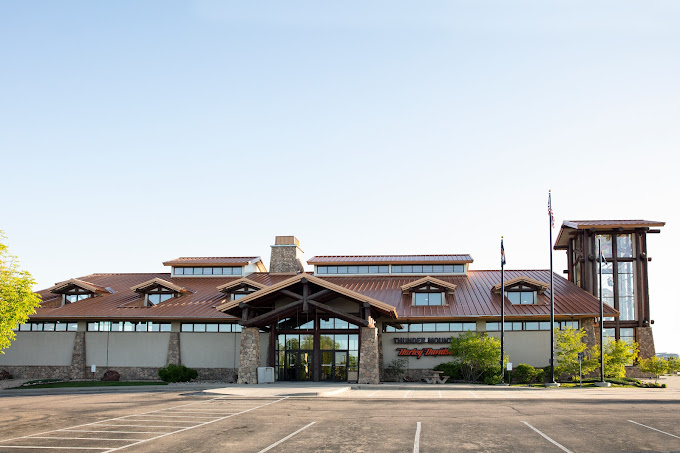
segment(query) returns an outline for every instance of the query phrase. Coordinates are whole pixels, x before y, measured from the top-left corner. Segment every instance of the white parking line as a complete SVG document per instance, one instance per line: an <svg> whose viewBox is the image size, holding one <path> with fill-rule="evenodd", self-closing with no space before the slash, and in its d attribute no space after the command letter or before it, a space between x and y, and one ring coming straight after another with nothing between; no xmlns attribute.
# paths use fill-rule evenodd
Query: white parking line
<svg viewBox="0 0 680 453"><path fill-rule="evenodd" d="M85 437L67 437L45 436L32 436L31 439L50 439L73 440L102 440L109 441L107 440L114 441L135 441L140 439L133 439L107 438Z"/></svg>
<svg viewBox="0 0 680 453"><path fill-rule="evenodd" d="M307 425L303 427L283 438L267 447L259 452L257 453L263 453L270 450L280 444L294 436L300 432L306 429L316 423L317 422L312 422Z"/></svg>
<svg viewBox="0 0 680 453"><path fill-rule="evenodd" d="M212 416L184 415L164 415L152 414L150 415L135 415L127 416L126 419L133 417L142 417L154 419L155 418L189 418L193 419L198 418L206 418L210 419L215 418L220 418ZM167 421L172 421L171 419Z"/></svg>
<svg viewBox="0 0 680 453"><path fill-rule="evenodd" d="M413 392L411 391L416 392L413 390L408 390L404 393L403 398L407 398L407 395L410 393L408 392Z"/></svg>
<svg viewBox="0 0 680 453"><path fill-rule="evenodd" d="M475 398L479 398L481 397L472 391L468 390L468 394L469 393L475 397Z"/></svg>
<svg viewBox="0 0 680 453"><path fill-rule="evenodd" d="M381 391L379 390L377 390L373 392L366 396L366 398L370 398L371 397Z"/></svg>
<svg viewBox="0 0 680 453"><path fill-rule="evenodd" d="M627 420L630 422L638 425L667 435L672 437L680 439L680 436L679 436L665 432L655 428L636 422L632 420Z"/></svg>
<svg viewBox="0 0 680 453"><path fill-rule="evenodd" d="M112 424L100 423L102 424L98 424L98 426L102 426L125 427L141 427L164 428L185 428L185 426L177 425L145 425L133 424L135 425L129 424ZM180 422L183 423L193 423L191 422ZM30 437L32 436L27 436Z"/></svg>
<svg viewBox="0 0 680 453"><path fill-rule="evenodd" d="M29 449L58 449L81 450L109 450L105 447L62 447L40 446L22 446L2 445L2 448L6 448Z"/></svg>
<svg viewBox="0 0 680 453"><path fill-rule="evenodd" d="M414 444L413 453L419 453L420 434L421 432L421 422L417 422L416 431L414 440Z"/></svg>
<svg viewBox="0 0 680 453"><path fill-rule="evenodd" d="M438 392L438 393L440 400L442 398L442 394L440 389Z"/></svg>
<svg viewBox="0 0 680 453"><path fill-rule="evenodd" d="M112 433L133 434L159 434L159 431L122 431L100 430L85 430L71 429L67 428L65 429L57 430L52 432L84 432L107 433ZM25 437L32 438L37 436L27 436Z"/></svg>
<svg viewBox="0 0 680 453"><path fill-rule="evenodd" d="M524 424L539 434L547 440L558 447L562 450L568 453L573 453L565 447L560 444L549 437L525 421L523 421Z"/></svg>

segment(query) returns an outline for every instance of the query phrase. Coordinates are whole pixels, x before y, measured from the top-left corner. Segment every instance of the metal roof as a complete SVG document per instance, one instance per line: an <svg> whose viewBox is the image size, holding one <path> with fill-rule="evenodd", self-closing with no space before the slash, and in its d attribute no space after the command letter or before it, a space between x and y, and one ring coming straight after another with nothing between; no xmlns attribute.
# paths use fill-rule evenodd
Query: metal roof
<svg viewBox="0 0 680 453"><path fill-rule="evenodd" d="M163 262L163 265L168 266L177 266L220 265L243 266L262 260L258 255L253 257L182 257Z"/></svg>
<svg viewBox="0 0 680 453"><path fill-rule="evenodd" d="M653 228L665 226L665 222L660 221L640 220L565 220L562 225L554 245L554 249L559 250L566 250L568 246L568 241L570 234L576 230L590 229L599 230L614 230L620 228L624 230L632 230L638 228Z"/></svg>

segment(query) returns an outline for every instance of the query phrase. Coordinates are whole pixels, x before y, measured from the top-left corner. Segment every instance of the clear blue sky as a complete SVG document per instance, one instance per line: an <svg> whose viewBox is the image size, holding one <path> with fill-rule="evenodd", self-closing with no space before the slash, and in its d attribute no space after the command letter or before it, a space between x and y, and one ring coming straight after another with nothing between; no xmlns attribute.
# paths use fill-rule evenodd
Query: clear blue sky
<svg viewBox="0 0 680 453"><path fill-rule="evenodd" d="M261 255L268 264L269 246L276 234L296 234L307 255L350 253L472 253L475 269L498 269L498 241L505 234L509 269L548 268L547 190L552 187L558 225L565 219L644 218L669 222L662 234L650 238L652 315L658 351L680 352L677 325L680 315L672 257L678 255L678 152L680 137L680 4L675 1L516 1L404 1L332 2L118 1L0 2L0 175L0 229L6 230L12 250L36 277L40 288L87 273L162 271L161 261L179 256ZM567 267L563 252L556 253L556 272Z"/></svg>

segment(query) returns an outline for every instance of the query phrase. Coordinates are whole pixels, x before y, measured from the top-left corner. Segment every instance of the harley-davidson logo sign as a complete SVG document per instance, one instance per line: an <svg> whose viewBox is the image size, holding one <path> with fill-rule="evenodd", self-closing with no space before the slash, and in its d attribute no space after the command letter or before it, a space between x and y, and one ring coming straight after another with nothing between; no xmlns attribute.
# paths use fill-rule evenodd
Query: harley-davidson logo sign
<svg viewBox="0 0 680 453"><path fill-rule="evenodd" d="M441 348L437 349L431 348L424 348L420 349L416 348L412 349L401 348L397 348L398 356L406 356L415 357L419 359L423 356L448 356L452 355L448 348Z"/></svg>

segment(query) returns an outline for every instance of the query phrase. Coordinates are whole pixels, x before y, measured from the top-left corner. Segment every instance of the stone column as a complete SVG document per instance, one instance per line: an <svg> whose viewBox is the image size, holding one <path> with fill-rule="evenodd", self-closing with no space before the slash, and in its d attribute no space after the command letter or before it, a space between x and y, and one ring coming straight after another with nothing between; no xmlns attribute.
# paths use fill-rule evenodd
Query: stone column
<svg viewBox="0 0 680 453"><path fill-rule="evenodd" d="M358 384L379 384L379 352L377 328L373 327L360 327L361 340L360 353L359 373Z"/></svg>
<svg viewBox="0 0 680 453"><path fill-rule="evenodd" d="M653 337L652 328L650 327L636 327L636 336L639 347L639 358L644 359L649 358L655 356L655 349Z"/></svg>
<svg viewBox="0 0 680 453"><path fill-rule="evenodd" d="M85 335L85 331L79 331L75 333L75 338L72 353L72 359L69 374L69 379L82 379L86 378L86 358Z"/></svg>
<svg viewBox="0 0 680 453"><path fill-rule="evenodd" d="M176 365L180 365L181 363L180 334L180 332L170 332L170 336L169 341L167 355L167 361L166 365L172 364Z"/></svg>
<svg viewBox="0 0 680 453"><path fill-rule="evenodd" d="M243 329L241 333L240 352L238 375L238 384L257 384L257 367L261 364L260 351L260 335L259 328L255 327L248 327Z"/></svg>
<svg viewBox="0 0 680 453"><path fill-rule="evenodd" d="M599 343L599 326L596 332L595 325L595 318L588 318L582 320L581 324L586 333L584 338L586 345L590 348Z"/></svg>

